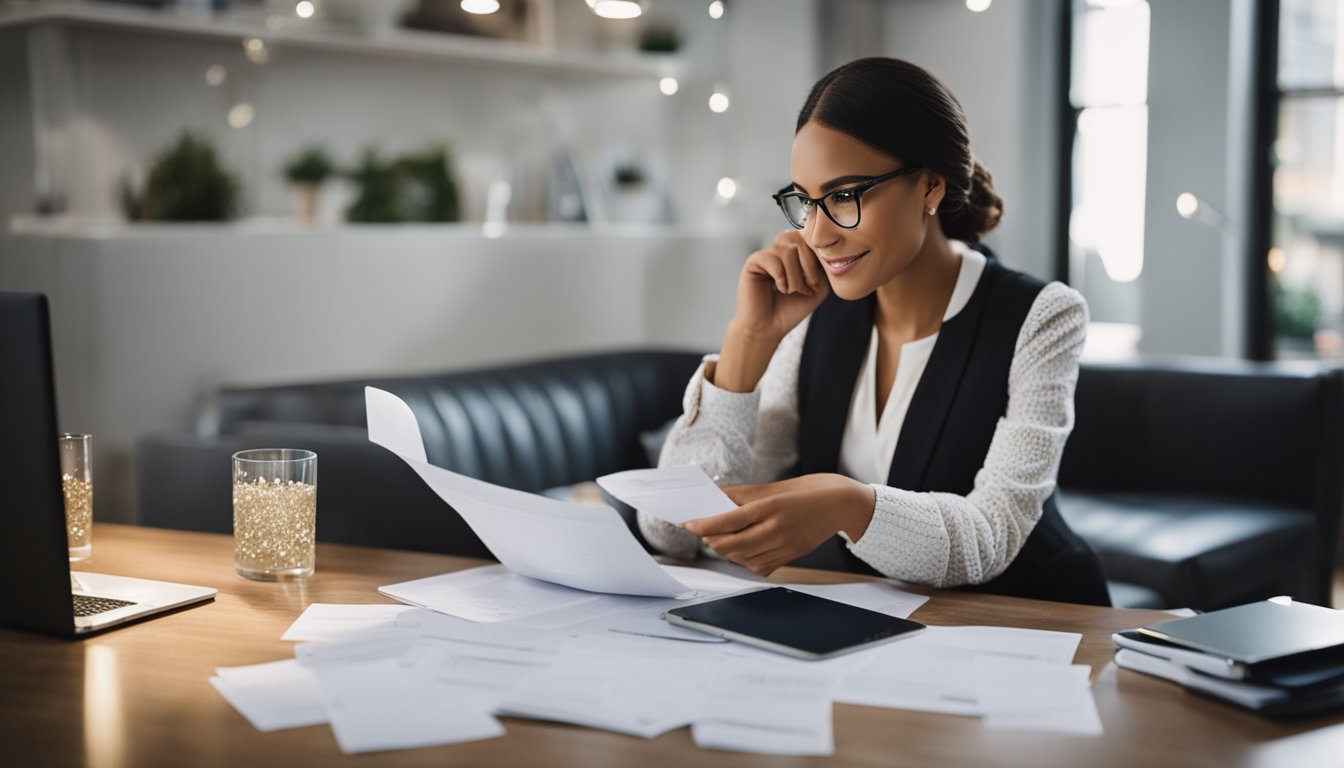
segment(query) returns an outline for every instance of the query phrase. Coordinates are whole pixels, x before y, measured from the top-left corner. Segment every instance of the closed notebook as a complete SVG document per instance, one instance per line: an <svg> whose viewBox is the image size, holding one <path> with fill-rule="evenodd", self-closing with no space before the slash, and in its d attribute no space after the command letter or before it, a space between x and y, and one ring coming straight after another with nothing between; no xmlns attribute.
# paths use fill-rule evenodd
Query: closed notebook
<svg viewBox="0 0 1344 768"><path fill-rule="evenodd" d="M1141 627L1138 632L1167 642L1217 655L1242 664L1252 665L1330 648L1344 647L1344 612L1300 602L1276 599L1249 604Z"/></svg>

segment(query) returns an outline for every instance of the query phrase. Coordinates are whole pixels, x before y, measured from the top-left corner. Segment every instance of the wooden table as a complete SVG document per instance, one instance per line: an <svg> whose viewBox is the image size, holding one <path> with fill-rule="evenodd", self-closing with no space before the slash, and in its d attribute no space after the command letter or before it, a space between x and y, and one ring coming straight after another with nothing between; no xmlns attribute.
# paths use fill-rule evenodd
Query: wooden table
<svg viewBox="0 0 1344 768"><path fill-rule="evenodd" d="M1109 633L1162 617L1156 612L1097 608L911 587L933 596L913 617L928 624L1034 627L1083 633L1075 662L1093 665L1095 697L1106 732L1100 738L987 732L978 718L841 705L835 706L836 755L831 759L777 758L695 748L685 728L650 741L592 729L506 718L506 737L444 747L350 756L341 754L328 727L318 726L267 733L256 732L206 681L215 667L253 664L292 657L292 645L277 638L309 603L385 603L376 586L478 565L479 560L319 543L316 575L305 583L261 583L234 575L229 536L101 524L95 527L93 560L81 567L94 571L208 585L221 590L215 602L81 640L66 640L0 629L0 765L15 768L52 765L125 766L385 766L389 765L742 766L787 765L1038 766L1344 766L1344 716L1283 725L1188 693L1174 685L1114 667ZM776 578L797 582L834 582L860 577L791 569Z"/></svg>

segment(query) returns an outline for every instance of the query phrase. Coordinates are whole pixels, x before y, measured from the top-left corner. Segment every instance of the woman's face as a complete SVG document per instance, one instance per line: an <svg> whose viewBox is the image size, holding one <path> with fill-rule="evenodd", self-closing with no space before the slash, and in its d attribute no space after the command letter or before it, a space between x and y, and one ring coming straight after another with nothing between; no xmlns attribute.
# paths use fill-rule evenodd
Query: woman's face
<svg viewBox="0 0 1344 768"><path fill-rule="evenodd" d="M928 210L937 206L942 197L942 184L936 184L930 192L930 182L937 180L924 170L875 185L859 197L861 218L857 228L841 228L819 209L814 210L802 232L827 272L832 290L844 300L863 298L907 268L922 248L930 216ZM844 133L815 122L809 122L795 135L791 156L791 174L795 189L814 199L904 167L906 163L877 150Z"/></svg>

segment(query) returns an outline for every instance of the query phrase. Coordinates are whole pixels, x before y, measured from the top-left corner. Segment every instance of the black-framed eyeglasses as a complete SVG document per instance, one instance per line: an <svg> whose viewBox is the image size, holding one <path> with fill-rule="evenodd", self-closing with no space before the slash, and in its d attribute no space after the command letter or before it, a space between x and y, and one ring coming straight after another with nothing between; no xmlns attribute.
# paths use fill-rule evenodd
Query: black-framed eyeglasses
<svg viewBox="0 0 1344 768"><path fill-rule="evenodd" d="M861 219L860 200L863 193L879 184L920 170L920 166L909 165L889 173L869 179L853 186L833 191L819 198L813 198L792 189L791 185L782 189L772 196L783 212L790 225L797 229L802 229L807 225L814 207L820 207L830 220L842 228L851 229L857 227Z"/></svg>

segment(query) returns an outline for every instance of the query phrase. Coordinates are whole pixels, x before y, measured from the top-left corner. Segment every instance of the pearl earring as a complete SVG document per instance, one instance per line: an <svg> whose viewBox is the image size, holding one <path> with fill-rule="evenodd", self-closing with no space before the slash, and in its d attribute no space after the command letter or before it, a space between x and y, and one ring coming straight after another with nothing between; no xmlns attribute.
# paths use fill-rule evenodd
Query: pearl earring
<svg viewBox="0 0 1344 768"><path fill-rule="evenodd" d="M930 208L928 212L930 216L936 215L938 209L934 208Z"/></svg>

